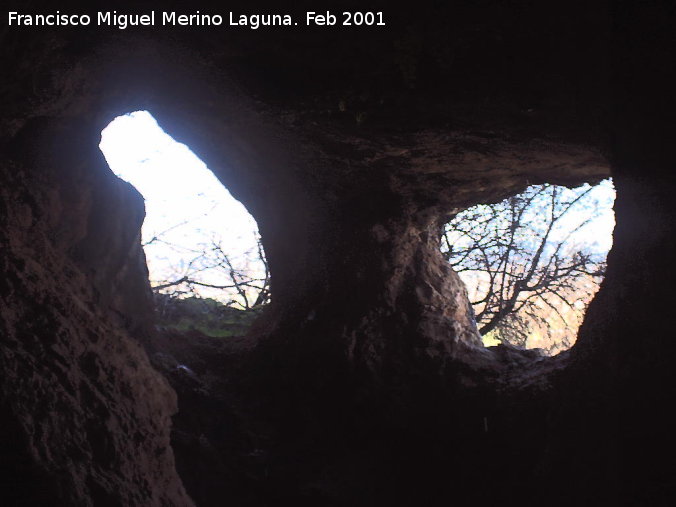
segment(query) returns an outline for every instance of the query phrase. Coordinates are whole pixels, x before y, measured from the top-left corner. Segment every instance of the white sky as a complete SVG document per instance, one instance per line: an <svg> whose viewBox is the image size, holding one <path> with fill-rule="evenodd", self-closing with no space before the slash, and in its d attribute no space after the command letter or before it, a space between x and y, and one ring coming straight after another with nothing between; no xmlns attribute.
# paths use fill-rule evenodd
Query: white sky
<svg viewBox="0 0 676 507"><path fill-rule="evenodd" d="M598 208L598 216L578 231L572 239L579 244L585 244L589 246L591 251L602 252L607 255L613 244L613 232L615 225L615 217L613 207L616 193L611 179L607 179L592 188L585 202L594 202ZM567 231L581 223L590 216L592 210L579 206L571 209L561 220L561 230ZM570 190L560 187L560 191L569 198L581 189ZM591 185L585 184L581 188L586 189ZM554 234L552 239L556 240L558 235Z"/></svg>
<svg viewBox="0 0 676 507"><path fill-rule="evenodd" d="M187 146L177 142L162 130L148 111L137 111L114 119L102 132L100 147L111 169L116 175L132 184L145 197L146 217L142 231L143 241L147 242L157 235L161 235L161 240L145 247L151 282L179 279L186 263L195 258L203 245L209 246L213 237L221 239L229 254L236 258L256 249L257 224L241 203L235 199L206 166ZM209 282L217 284L218 280Z"/></svg>

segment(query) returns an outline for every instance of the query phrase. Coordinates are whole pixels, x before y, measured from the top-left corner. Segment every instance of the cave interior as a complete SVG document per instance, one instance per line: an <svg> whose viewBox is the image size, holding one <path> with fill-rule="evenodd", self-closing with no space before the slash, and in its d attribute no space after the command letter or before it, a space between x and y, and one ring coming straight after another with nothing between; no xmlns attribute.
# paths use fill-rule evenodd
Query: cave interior
<svg viewBox="0 0 676 507"><path fill-rule="evenodd" d="M441 4L398 10L382 1L371 8L388 14L387 27L328 27L244 29L4 27L0 55L3 70L0 115L0 408L0 488L3 505L183 506L344 505L671 505L676 495L673 456L673 290L675 279L673 136L674 35L668 3L641 4L566 2L556 7L528 1L513 5L491 1ZM144 217L143 196L112 173L98 147L102 129L115 117L147 109L169 135L190 147L257 220L272 276L272 301L245 336L224 340L158 330L140 233ZM550 358L508 346L483 347L464 286L439 253L440 227L459 211L479 203L495 203L539 182L574 186L610 178L614 181L616 225L604 283L590 306L573 349ZM151 3L128 3L128 12L152 9ZM50 11L47 2L33 2L32 9ZM298 3L299 20L312 3ZM171 0L162 9L181 8Z"/></svg>

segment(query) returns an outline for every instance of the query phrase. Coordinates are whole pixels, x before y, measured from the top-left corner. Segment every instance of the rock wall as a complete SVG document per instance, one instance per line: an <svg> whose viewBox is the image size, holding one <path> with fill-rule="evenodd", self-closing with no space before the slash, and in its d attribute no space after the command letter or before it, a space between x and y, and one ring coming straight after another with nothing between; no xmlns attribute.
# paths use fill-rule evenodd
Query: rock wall
<svg viewBox="0 0 676 507"><path fill-rule="evenodd" d="M176 396L164 378L153 370L140 343L152 322L147 273L138 237L144 213L142 200L135 190L112 175L96 145L96 132L59 121L43 121L25 129L2 164L2 263L4 276L1 289L2 383L2 500L11 505L187 505L191 504L175 471L170 443L170 417L176 410Z"/></svg>

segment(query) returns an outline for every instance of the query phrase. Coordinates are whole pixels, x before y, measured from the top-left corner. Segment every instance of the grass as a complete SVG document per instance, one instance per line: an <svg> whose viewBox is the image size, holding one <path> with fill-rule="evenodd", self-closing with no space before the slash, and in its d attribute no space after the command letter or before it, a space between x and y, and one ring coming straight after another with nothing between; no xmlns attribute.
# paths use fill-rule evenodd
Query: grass
<svg viewBox="0 0 676 507"><path fill-rule="evenodd" d="M210 298L206 299L195 297L181 299L159 294L157 308L158 324L165 328L182 332L191 331L198 331L208 336L216 338L225 338L244 335L264 308L258 307L248 310L242 310L230 307Z"/></svg>

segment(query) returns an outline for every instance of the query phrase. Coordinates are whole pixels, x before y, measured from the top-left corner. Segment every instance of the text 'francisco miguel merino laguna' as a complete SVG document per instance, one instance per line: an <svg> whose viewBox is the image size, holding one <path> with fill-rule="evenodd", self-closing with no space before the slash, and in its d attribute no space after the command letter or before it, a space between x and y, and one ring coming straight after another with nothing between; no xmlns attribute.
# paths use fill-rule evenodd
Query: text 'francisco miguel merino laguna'
<svg viewBox="0 0 676 507"><path fill-rule="evenodd" d="M116 27L122 29L132 26L209 26L236 26L254 29L271 26L293 26L298 25L289 14L237 14L230 11L226 18L219 14L204 14L197 11L192 14L178 14L174 12L162 12L156 15L155 10L145 14L123 14L116 11L97 12L95 16L87 14L64 14L59 11L49 14L21 14L11 10L8 14L8 26L87 26L91 25ZM337 15L327 11L322 13L312 12L305 12L305 26L333 26L337 24L344 26L385 26L382 12L343 12Z"/></svg>

